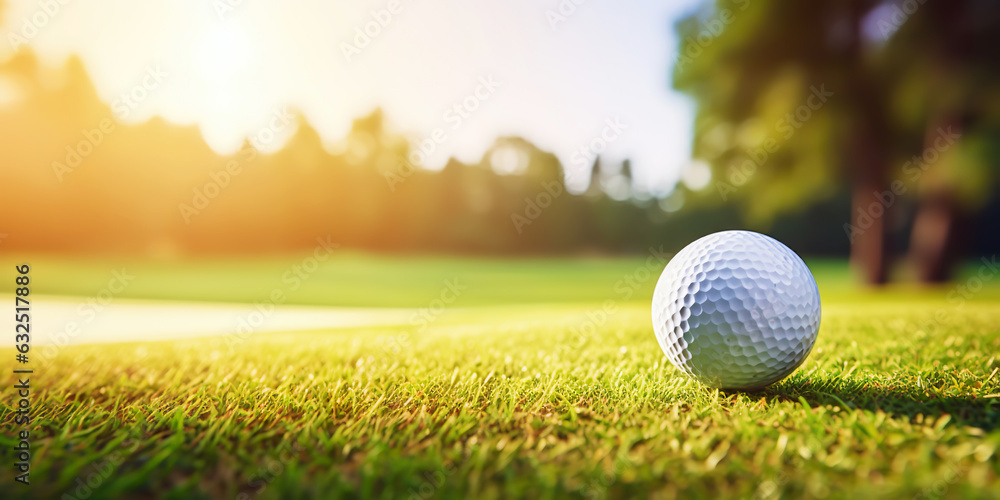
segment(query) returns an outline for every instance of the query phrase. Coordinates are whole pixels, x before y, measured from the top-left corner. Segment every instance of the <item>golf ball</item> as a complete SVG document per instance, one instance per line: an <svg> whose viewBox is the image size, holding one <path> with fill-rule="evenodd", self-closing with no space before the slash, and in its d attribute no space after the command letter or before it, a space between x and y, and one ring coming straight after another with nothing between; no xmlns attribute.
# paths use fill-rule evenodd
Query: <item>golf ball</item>
<svg viewBox="0 0 1000 500"><path fill-rule="evenodd" d="M797 254L773 238L751 231L723 231L700 238L677 253L665 268L655 287L652 303L652 321L659 345L673 364L689 375L712 387L747 390L759 389L782 379L795 370L805 359L813 347L820 326L821 306L817 286L809 269Z"/></svg>

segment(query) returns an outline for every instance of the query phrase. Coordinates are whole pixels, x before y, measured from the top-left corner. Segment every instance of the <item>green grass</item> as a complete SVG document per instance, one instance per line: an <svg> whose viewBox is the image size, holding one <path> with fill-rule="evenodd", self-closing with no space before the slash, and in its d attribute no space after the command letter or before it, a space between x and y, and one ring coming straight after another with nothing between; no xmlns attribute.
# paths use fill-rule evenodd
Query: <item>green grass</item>
<svg viewBox="0 0 1000 500"><path fill-rule="evenodd" d="M628 300L614 290L614 283L637 268L637 260L541 261L484 261L406 260L352 256L380 281L394 276L402 289L388 288L378 305L425 307L440 293L442 276L468 276L469 290L457 301L465 310L420 332L419 325L286 334L258 334L241 343L228 339L67 347L32 378L38 410L33 426L34 464L31 489L13 487L10 465L0 468L0 498L44 498L76 493L80 481L96 484L90 498L353 498L562 498L810 498L815 497L1000 498L1000 302L995 282L963 302L947 299L951 287L913 291L900 287L878 292L853 292L837 262L814 266L825 298L822 329L811 357L789 378L759 393L719 392L687 380L667 362L652 335L644 287ZM287 265L287 260L257 267L248 261L187 273L193 281L217 280L216 290L192 292L207 300L241 300L243 291L226 293L224 283L234 275L265 289L276 286L265 277ZM298 297L300 302L320 302L326 289L338 298L350 296L332 283L351 266L334 262L316 275L316 289ZM109 265L80 264L95 275L61 290L89 294ZM11 427L10 388L3 393L0 421ZM183 280L176 276L159 296L184 295ZM544 298L571 289L571 298L547 307ZM10 438L3 438L0 459L13 463ZM600 317L601 300L612 300L616 312ZM474 284L498 288L479 292Z"/></svg>
<svg viewBox="0 0 1000 500"><path fill-rule="evenodd" d="M460 297L462 306L487 306L507 304L600 302L609 298L623 300L626 296L623 290L630 288L636 292L626 300L645 303L651 297L653 285L664 265L651 254L627 258L600 257L568 259L559 257L510 259L454 257L397 257L344 252L336 254L311 273L296 274L312 253L266 257L229 257L155 261L131 258L88 258L42 255L23 260L32 265L33 293L67 295L93 296L106 286L116 270L134 277L117 297L151 299L250 302L265 299L274 288L287 292L289 304L383 307L426 307L429 301L439 295L446 280L457 280L469 289ZM818 260L809 262L826 292L840 294L849 289L850 280L844 262ZM0 259L0 269L11 269L22 262L4 254ZM0 282L0 292L13 293L13 279Z"/></svg>
<svg viewBox="0 0 1000 500"><path fill-rule="evenodd" d="M665 264L652 254L622 258L600 257L566 259L561 257L508 259L443 256L405 257L338 252L312 272L297 273L313 253L264 257L229 257L164 260L38 255L16 261L11 254L0 255L0 269L9 270L26 261L32 265L33 293L91 297L102 291L117 271L134 277L115 297L126 298L224 302L251 302L265 300L274 289L285 291L289 304L421 308L440 295L446 280L456 280L467 288L453 307L534 304L566 304L599 303L607 299L648 304L655 281ZM807 259L825 300L863 302L941 297L951 287L923 288L896 285L886 288L891 294L856 289L845 261L825 259ZM975 294L970 300L1000 300L1000 279ZM959 275L963 279L978 272L982 262L970 262ZM13 293L13 279L0 281L0 293Z"/></svg>

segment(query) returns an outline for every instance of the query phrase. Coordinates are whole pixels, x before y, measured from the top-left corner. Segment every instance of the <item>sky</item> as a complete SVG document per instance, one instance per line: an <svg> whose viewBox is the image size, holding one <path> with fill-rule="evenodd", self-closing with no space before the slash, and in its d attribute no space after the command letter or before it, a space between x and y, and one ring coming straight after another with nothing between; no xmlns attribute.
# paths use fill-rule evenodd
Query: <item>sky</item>
<svg viewBox="0 0 1000 500"><path fill-rule="evenodd" d="M690 100L670 89L670 69L678 47L673 22L699 4L698 0L613 2L609 0L354 0L350 1L180 0L161 2L126 0L11 0L3 17L0 61L8 58L26 42L47 64L60 65L72 54L79 54L102 99L110 103L157 74L156 83L123 119L136 124L157 115L177 124L197 124L210 147L221 153L232 153L286 107L303 113L332 152L337 150L354 120L381 106L393 130L409 135L426 168L441 168L450 156L469 163L477 162L499 136L517 135L558 156L566 169L570 188L586 186L594 153L611 165L630 158L637 187L656 196L669 192L690 160L694 108ZM282 137L260 147L279 150Z"/></svg>

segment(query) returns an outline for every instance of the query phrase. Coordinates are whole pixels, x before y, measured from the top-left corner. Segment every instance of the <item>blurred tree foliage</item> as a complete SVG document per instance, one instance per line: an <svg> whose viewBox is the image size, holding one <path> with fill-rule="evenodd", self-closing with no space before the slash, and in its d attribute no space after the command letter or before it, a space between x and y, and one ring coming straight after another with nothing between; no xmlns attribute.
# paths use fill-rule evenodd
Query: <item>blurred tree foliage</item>
<svg viewBox="0 0 1000 500"><path fill-rule="evenodd" d="M119 123L113 108L101 100L77 57L58 68L42 67L28 47L0 65L0 231L4 249L153 255L306 251L327 235L346 248L393 251L503 254L645 252L652 246L671 252L710 232L745 227L763 229L803 254L844 255L850 250L874 283L884 279L890 248L908 248L924 280L943 279L963 230L975 235L980 251L995 251L1000 245L995 229L1000 216L996 176L999 103L996 80L996 10L984 2L922 3L915 9L874 2L762 2L751 0L721 0L679 23L682 45L673 83L698 101L694 163L672 195L659 201L631 188L631 165L594 161L586 193L567 194L562 166L554 155L519 137L500 137L477 163L451 161L440 172L421 169L406 137L392 130L379 110L356 120L345 138L326 142L300 113L293 112L280 150L264 153L250 139L235 153L222 156L209 149L196 126L181 126L156 118L140 124Z"/></svg>
<svg viewBox="0 0 1000 500"><path fill-rule="evenodd" d="M161 255L306 250L327 234L346 248L467 253L640 252L662 240L664 217L654 202L612 201L602 194L585 197L566 193L562 168L555 156L518 137L500 137L477 164L465 164L452 160L442 171L430 171L413 164L409 138L390 130L380 110L355 120L346 138L326 144L301 113L289 111L289 136L278 151L263 153L251 139L236 154L220 155L209 149L197 127L175 125L158 118L139 124L119 123L112 108L100 100L79 58L71 58L64 67L43 68L30 50L23 49L0 67L0 133L5 141L0 153L0 229L11 236L3 244L8 249Z"/></svg>
<svg viewBox="0 0 1000 500"><path fill-rule="evenodd" d="M566 193L561 164L555 156L518 137L500 137L476 164L452 161L441 171L427 171L413 164L409 139L390 130L380 110L355 120L346 138L327 144L298 112L286 117L293 131L279 150L264 154L249 140L233 155L218 155L207 146L197 127L171 124L157 118L138 124L119 124L110 106L101 102L79 59L73 58L63 67L43 68L29 50L24 50L0 66L0 87L5 93L0 106L0 136L5 138L0 157L0 230L9 235L3 242L4 251L27 250L166 256L205 253L243 253L311 250L319 237L329 236L345 248L396 251L501 254L647 252L651 246L673 252L703 234L741 226L737 212L729 206L682 209L669 201L629 195L632 166L594 162L591 185L583 195ZM812 254L839 254L847 250L836 232L839 197L835 202L777 220L770 232L797 250ZM814 228L829 227L816 238Z"/></svg>
<svg viewBox="0 0 1000 500"><path fill-rule="evenodd" d="M679 22L680 50L673 74L673 85L698 101L694 155L711 165L713 178L708 188L685 196L699 205L736 203L748 224L761 225L777 216L830 200L849 185L852 200L849 220L843 222L840 235L850 241L852 258L867 282L880 283L887 279L894 233L911 228L908 249L918 276L927 282L947 279L949 269L969 231L971 216L996 198L1000 104L1000 5L986 0L935 1L818 0L814 1L716 0Z"/></svg>

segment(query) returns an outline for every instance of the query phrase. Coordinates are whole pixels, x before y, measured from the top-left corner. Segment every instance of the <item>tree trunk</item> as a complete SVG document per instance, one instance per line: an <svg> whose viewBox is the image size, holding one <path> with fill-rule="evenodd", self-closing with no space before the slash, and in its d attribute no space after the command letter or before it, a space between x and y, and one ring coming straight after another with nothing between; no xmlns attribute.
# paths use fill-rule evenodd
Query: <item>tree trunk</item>
<svg viewBox="0 0 1000 500"><path fill-rule="evenodd" d="M951 275L951 267L956 248L955 242L958 230L958 218L955 200L950 192L941 191L922 197L914 223L910 243L910 259L916 269L918 280L925 283L937 283L947 281Z"/></svg>
<svg viewBox="0 0 1000 500"><path fill-rule="evenodd" d="M847 56L851 69L848 74L846 98L851 111L845 158L852 183L852 199L850 241L851 246L850 257L852 267L859 273L866 284L881 285L888 280L890 260L886 219L895 199L884 197L889 190L887 170L889 158L887 145L890 139L890 129L885 110L885 98L883 90L867 65L864 45L863 22L869 6L864 0L855 0L849 4L851 24L854 31L847 49Z"/></svg>
<svg viewBox="0 0 1000 500"><path fill-rule="evenodd" d="M919 180L918 205L909 245L909 258L916 270L917 278L923 283L937 283L947 281L951 276L952 266L958 255L961 218L955 189L946 176L936 175L938 170L950 168L945 162L956 160L947 158L940 144L942 129L961 136L963 132L963 118L975 112L976 108L968 105L970 92L966 89L961 93L965 98L954 103L946 97L955 94L956 84L962 81L964 60L974 42L969 36L963 19L967 19L967 4L962 2L945 2L931 6L943 40L929 55L931 63L930 85L931 93L929 97L933 111L924 135L924 152L936 150L938 160L927 165ZM945 147L956 147L950 138Z"/></svg>
<svg viewBox="0 0 1000 500"><path fill-rule="evenodd" d="M951 269L957 255L960 219L958 205L952 186L948 182L938 179L935 184L932 170L947 166L931 164L921 179L924 189L918 196L918 207L909 243L909 260L915 268L918 281L926 283L938 283L947 281L951 276ZM933 142L939 138L939 130L960 130L960 122L956 119L940 119L931 123L925 136L925 150L938 148ZM943 151L937 153L942 156Z"/></svg>
<svg viewBox="0 0 1000 500"><path fill-rule="evenodd" d="M886 202L883 193L888 192L888 183L884 176L885 154L880 145L870 143L875 142L870 135L863 134L855 139L856 143L851 158L855 167L852 199L851 261L852 266L860 273L865 283L873 285L883 284L887 281L890 256L886 218L893 202Z"/></svg>

